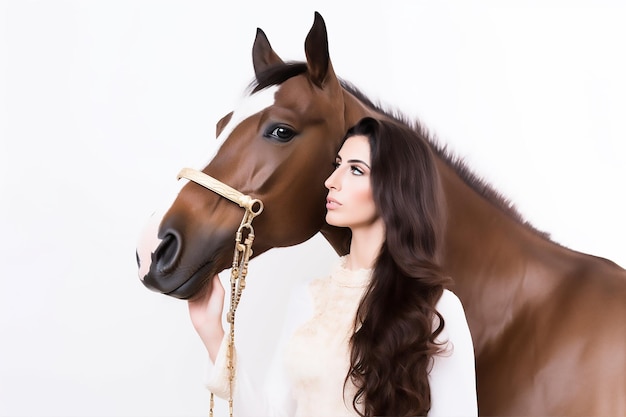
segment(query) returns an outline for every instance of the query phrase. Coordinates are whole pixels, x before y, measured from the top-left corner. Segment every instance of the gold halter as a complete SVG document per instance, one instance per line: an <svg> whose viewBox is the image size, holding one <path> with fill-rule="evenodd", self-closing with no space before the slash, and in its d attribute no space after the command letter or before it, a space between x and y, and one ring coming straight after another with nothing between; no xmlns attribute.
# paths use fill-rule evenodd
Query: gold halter
<svg viewBox="0 0 626 417"><path fill-rule="evenodd" d="M230 279L231 289L230 307L227 318L230 327L228 349L227 353L229 376L229 416L233 417L233 386L235 375L235 366L233 361L234 351L235 325L235 312L241 298L242 291L245 287L245 280L248 270L248 263L252 253L252 245L255 235L251 224L253 219L263 211L263 204L260 200L251 198L208 175L200 171L189 168L183 168L178 175L178 179L185 178L194 182L237 204L246 210L235 237L235 245ZM211 391L209 416L213 417L214 395ZM247 231L244 242L241 243L244 231Z"/></svg>

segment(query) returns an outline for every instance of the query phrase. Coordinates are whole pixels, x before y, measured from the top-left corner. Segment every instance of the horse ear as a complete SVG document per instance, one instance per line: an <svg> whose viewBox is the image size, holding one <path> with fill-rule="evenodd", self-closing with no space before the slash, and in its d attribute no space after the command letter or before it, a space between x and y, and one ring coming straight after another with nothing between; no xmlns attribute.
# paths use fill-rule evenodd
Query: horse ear
<svg viewBox="0 0 626 417"><path fill-rule="evenodd" d="M305 52L307 60L308 69L311 80L315 85L321 88L331 79L336 79L330 60L328 44L328 37L325 23L321 15L317 12L315 12L314 22L305 40Z"/></svg>
<svg viewBox="0 0 626 417"><path fill-rule="evenodd" d="M284 62L273 50L264 32L259 28L258 28L253 46L252 55L255 74L259 73L268 67L275 64L282 63Z"/></svg>
<svg viewBox="0 0 626 417"><path fill-rule="evenodd" d="M225 127L231 119L233 114L232 110L231 112L226 115L216 123L216 138L219 137L219 136Z"/></svg>

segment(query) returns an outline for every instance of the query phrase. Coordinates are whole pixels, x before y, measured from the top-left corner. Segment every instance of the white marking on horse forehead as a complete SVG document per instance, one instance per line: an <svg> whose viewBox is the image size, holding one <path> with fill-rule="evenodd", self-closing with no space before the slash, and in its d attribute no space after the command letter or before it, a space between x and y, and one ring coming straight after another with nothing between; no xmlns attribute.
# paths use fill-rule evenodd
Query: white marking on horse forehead
<svg viewBox="0 0 626 417"><path fill-rule="evenodd" d="M161 243L162 239L158 238L158 232L164 216L172 205L182 189L189 181L182 178L165 199L164 204L151 217L145 226L141 235L137 250L140 264L139 267L139 276L142 280L149 272L152 262L152 255ZM279 88L278 86L270 86L260 91L248 96L244 96L233 112L231 118L217 139L218 142L215 154L211 157L211 161L215 156L220 148L236 127L243 121L273 104L275 95Z"/></svg>
<svg viewBox="0 0 626 417"><path fill-rule="evenodd" d="M242 98L242 99L233 112L231 118L220 134L217 139L218 143L216 153L221 147L226 140L240 123L253 115L274 104L275 99L275 95L279 88L278 86L269 86L262 90L251 95ZM216 156L214 154L211 160Z"/></svg>

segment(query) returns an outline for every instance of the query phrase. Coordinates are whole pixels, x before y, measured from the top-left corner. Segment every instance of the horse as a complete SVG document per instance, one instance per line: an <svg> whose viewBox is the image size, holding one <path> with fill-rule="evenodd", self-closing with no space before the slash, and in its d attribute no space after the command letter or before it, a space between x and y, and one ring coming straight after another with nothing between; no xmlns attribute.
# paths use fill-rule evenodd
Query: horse
<svg viewBox="0 0 626 417"><path fill-rule="evenodd" d="M272 48L264 31L258 28L251 52L255 78L241 104L217 123L218 152L201 171L263 202L265 211L255 221L254 257L274 248L298 245L320 232L339 255L347 254L349 233L324 222L326 190L323 183L332 171L334 158L346 130L364 116L392 119L410 126L433 148L445 195L448 226L445 234L443 268L454 280L454 290L464 305L475 348L479 414L484 415L626 415L626 271L613 262L563 247L529 224L498 192L476 175L462 161L430 137L420 123L376 105L350 83L336 76L329 54L327 29L324 20L318 12L304 42L306 62L285 62ZM240 208L193 182L183 183L171 206L161 215L153 216L137 248L140 279L147 288L179 299L192 299L208 289L211 276L230 267L233 237L241 220Z"/></svg>

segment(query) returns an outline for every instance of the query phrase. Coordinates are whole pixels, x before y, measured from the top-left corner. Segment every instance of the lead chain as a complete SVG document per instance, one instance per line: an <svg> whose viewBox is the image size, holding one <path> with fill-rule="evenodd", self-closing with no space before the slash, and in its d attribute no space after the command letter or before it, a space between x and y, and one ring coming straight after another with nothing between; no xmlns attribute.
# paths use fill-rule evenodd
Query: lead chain
<svg viewBox="0 0 626 417"><path fill-rule="evenodd" d="M229 410L229 416L233 417L233 390L236 371L234 361L235 325L235 313L241 299L242 293L246 285L245 279L248 271L248 266L249 260L252 255L252 244L254 240L254 230L251 224L254 217L258 214L247 208L236 234L230 282L231 289L230 306L227 316L227 320L229 324L229 337L227 355L228 360L227 365L229 372L229 396L228 400ZM209 417L214 417L214 395L211 391L210 398L210 402ZM241 242L245 230L248 230L243 245Z"/></svg>

